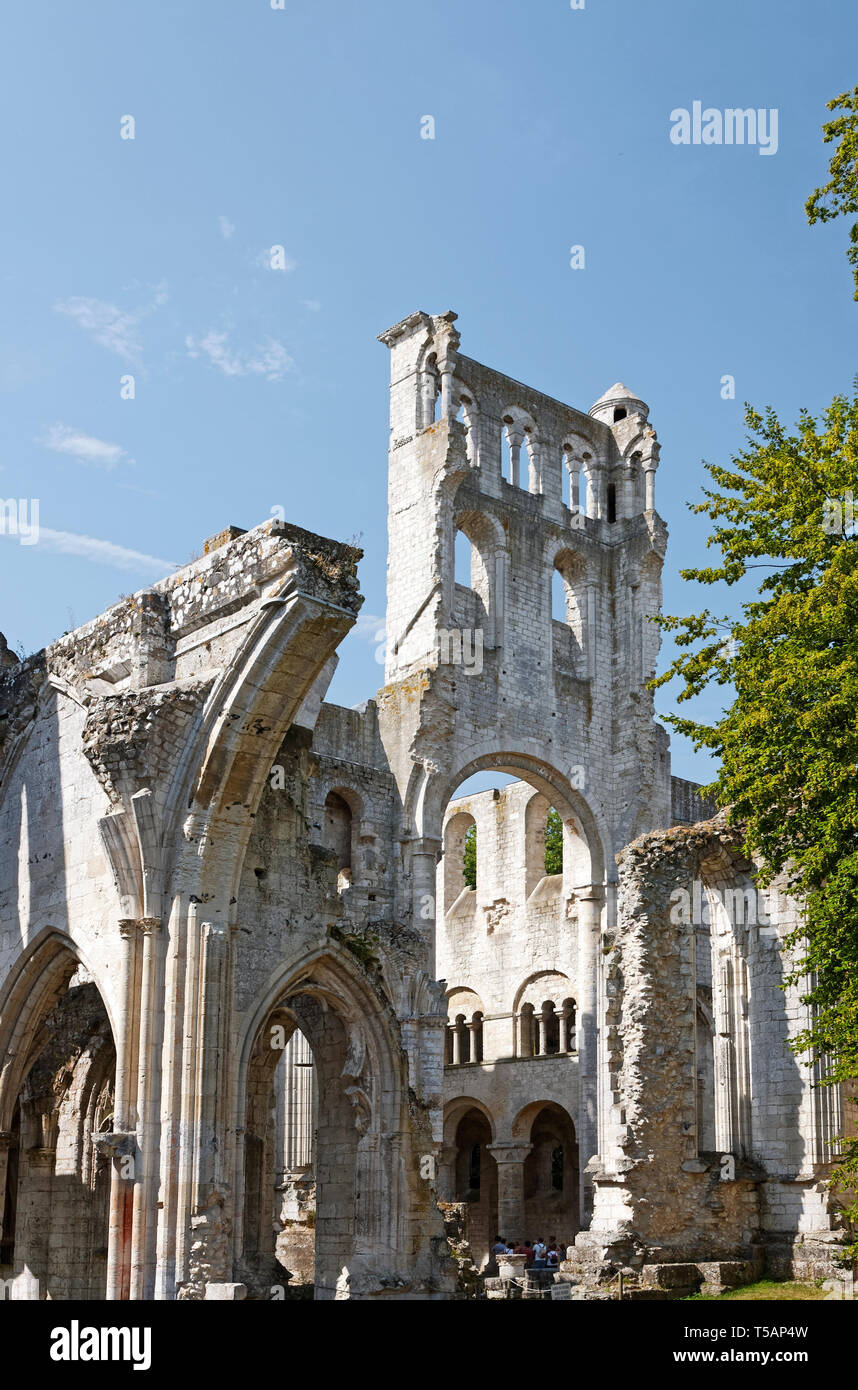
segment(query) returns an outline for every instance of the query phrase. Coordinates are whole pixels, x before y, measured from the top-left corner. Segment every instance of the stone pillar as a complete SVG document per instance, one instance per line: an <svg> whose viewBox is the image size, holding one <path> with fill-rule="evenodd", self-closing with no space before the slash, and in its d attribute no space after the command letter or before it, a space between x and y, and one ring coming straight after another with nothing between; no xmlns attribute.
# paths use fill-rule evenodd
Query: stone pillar
<svg viewBox="0 0 858 1390"><path fill-rule="evenodd" d="M462 1034L459 1023L454 1023L453 1027L452 1046L452 1065L460 1066L462 1059L462 1048L461 1050Z"/></svg>
<svg viewBox="0 0 858 1390"><path fill-rule="evenodd" d="M644 503L644 508L645 512L655 512L655 464L648 460L648 465L644 463L644 483L647 490L647 499Z"/></svg>
<svg viewBox="0 0 858 1390"><path fill-rule="evenodd" d="M536 1019L538 1031L538 1041L537 1056L543 1056L547 1054L547 1032L546 1021L543 1010L540 1012Z"/></svg>
<svg viewBox="0 0 858 1390"><path fill-rule="evenodd" d="M479 1033L482 1025L480 1020L472 1020L466 1024L469 1037L469 1060L476 1063L479 1059L479 1052L478 1043Z"/></svg>
<svg viewBox="0 0 858 1390"><path fill-rule="evenodd" d="M38 1298L47 1297L47 1275L55 1162L56 1152L54 1148L35 1147L27 1150L23 1180L19 1185L19 1197L14 1268L15 1275L27 1272L38 1281Z"/></svg>
<svg viewBox="0 0 858 1390"><path fill-rule="evenodd" d="M510 478L506 480L516 487L520 486L520 459L521 447L524 437L524 433L520 428L510 424L507 428L507 435L510 452Z"/></svg>
<svg viewBox="0 0 858 1390"><path fill-rule="evenodd" d="M9 1150L13 1141L13 1134L9 1131L0 1131L0 1242L3 1238L3 1223L5 1207Z"/></svg>
<svg viewBox="0 0 858 1390"><path fill-rule="evenodd" d="M582 1176L581 1195L581 1225L587 1226L592 1212L593 1193L591 1180L584 1176L587 1165L596 1154L598 1123L598 979L603 891L599 885L576 890L578 909L578 992L577 1047L579 1062L579 1109L577 1131L579 1150L579 1165Z"/></svg>
<svg viewBox="0 0 858 1390"><path fill-rule="evenodd" d="M436 870L442 847L440 839L420 838L412 843L411 861L412 875L413 909L414 921L431 933L433 954L434 946L435 925L438 909L435 898L436 892Z"/></svg>
<svg viewBox="0 0 858 1390"><path fill-rule="evenodd" d="M575 513L580 511L580 460L573 454L566 454L566 460L570 478L570 510Z"/></svg>
<svg viewBox="0 0 858 1390"><path fill-rule="evenodd" d="M149 1237L153 1235L153 1216L157 1199L157 1141L158 1111L154 1074L157 1064L155 1054L156 1026L159 1008L156 989L157 945L161 924L158 918L144 918L139 922L143 945L140 1005L140 1030L137 1086L138 1148L133 1198L130 1298L138 1301L152 1296L153 1290L147 1287L147 1273Z"/></svg>
<svg viewBox="0 0 858 1390"><path fill-rule="evenodd" d="M422 374L422 382L421 395L422 401L421 418L421 428L426 428L434 422L434 418L436 394L436 381L434 372L426 369Z"/></svg>
<svg viewBox="0 0 858 1390"><path fill-rule="evenodd" d="M498 1176L498 1228L507 1239L523 1240L526 1236L524 1210L524 1163L532 1148L532 1144L513 1141L501 1142L486 1147L496 1160Z"/></svg>
<svg viewBox="0 0 858 1390"><path fill-rule="evenodd" d="M569 1051L567 1039L568 1035L568 1024L570 1016L573 1012L570 1006L564 1004L561 1008L559 1016L559 1041L558 1050L561 1054L565 1054Z"/></svg>
<svg viewBox="0 0 858 1390"><path fill-rule="evenodd" d="M119 1005L117 1019L116 1050L117 1054L114 1111L114 1132L129 1133L136 1128L136 1031L134 1001L136 977L138 923L134 919L122 919L119 923ZM106 1299L113 1301L129 1298L133 1191L133 1180L125 1175L127 1170L114 1155L111 1180Z"/></svg>
<svg viewBox="0 0 858 1390"><path fill-rule="evenodd" d="M440 1149L438 1155L438 1195L441 1200L451 1202L456 1201L456 1181L455 1176L456 1170L457 1150L455 1145L444 1144Z"/></svg>
<svg viewBox="0 0 858 1390"><path fill-rule="evenodd" d="M584 601L583 628L585 668L587 678L594 678L596 673L596 649L597 617L596 608L597 604L596 587L594 581L587 581L583 587Z"/></svg>
<svg viewBox="0 0 858 1390"><path fill-rule="evenodd" d="M456 413L453 409L453 362L449 359L444 359L438 363L440 376L441 392L441 418L448 419Z"/></svg>

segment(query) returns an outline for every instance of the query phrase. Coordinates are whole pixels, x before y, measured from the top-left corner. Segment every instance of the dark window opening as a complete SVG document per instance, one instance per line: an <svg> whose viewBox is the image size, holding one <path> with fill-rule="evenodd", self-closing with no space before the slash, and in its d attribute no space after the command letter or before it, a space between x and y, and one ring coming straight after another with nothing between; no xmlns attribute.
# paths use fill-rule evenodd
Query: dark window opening
<svg viewBox="0 0 858 1390"><path fill-rule="evenodd" d="M481 1145L478 1143L472 1146L469 1159L468 1178L468 1184L469 1190L476 1192L480 1191L481 1171Z"/></svg>
<svg viewBox="0 0 858 1390"><path fill-rule="evenodd" d="M610 483L607 487L607 522L613 523L617 520L616 507L616 486Z"/></svg>
<svg viewBox="0 0 858 1390"><path fill-rule="evenodd" d="M553 1149L551 1156L551 1185L553 1190L558 1191L563 1191L564 1165L564 1151L562 1145Z"/></svg>
<svg viewBox="0 0 858 1390"><path fill-rule="evenodd" d="M627 414L626 408L622 407L618 407L614 409L613 415L613 419L615 423L620 421L626 418Z"/></svg>

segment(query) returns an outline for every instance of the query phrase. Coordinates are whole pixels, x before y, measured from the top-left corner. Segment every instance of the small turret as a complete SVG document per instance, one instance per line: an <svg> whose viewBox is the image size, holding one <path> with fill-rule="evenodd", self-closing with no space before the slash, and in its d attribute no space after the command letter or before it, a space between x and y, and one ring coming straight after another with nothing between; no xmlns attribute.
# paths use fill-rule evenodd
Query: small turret
<svg viewBox="0 0 858 1390"><path fill-rule="evenodd" d="M611 387L593 404L588 413L592 417L610 426L626 418L637 415L647 420L649 411L648 405L630 391L620 381Z"/></svg>

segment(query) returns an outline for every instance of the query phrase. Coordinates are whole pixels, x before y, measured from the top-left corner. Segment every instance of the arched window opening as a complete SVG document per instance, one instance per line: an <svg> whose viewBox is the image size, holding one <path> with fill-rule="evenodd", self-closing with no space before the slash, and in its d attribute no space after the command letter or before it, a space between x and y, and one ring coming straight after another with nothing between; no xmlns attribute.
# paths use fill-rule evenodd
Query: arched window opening
<svg viewBox="0 0 858 1390"><path fill-rule="evenodd" d="M351 808L344 798L336 792L331 791L326 798L324 824L324 845L335 854L337 871L337 891L341 894L351 886L352 876L353 817Z"/></svg>
<svg viewBox="0 0 858 1390"><path fill-rule="evenodd" d="M487 1207L482 1221L476 1213L469 1213L469 1231L477 1236L477 1244L487 1252L496 1230L496 1224L489 1229L489 1220L496 1220L496 1207L497 1197L495 1164L489 1148L492 1142L491 1126L482 1111L475 1107L466 1110L456 1127L453 1145L455 1152L454 1200Z"/></svg>
<svg viewBox="0 0 858 1390"><path fill-rule="evenodd" d="M543 881L563 873L563 823L558 813L541 793L537 793L528 801L525 813L525 885L527 897L531 896L537 888L555 891L557 884L548 884Z"/></svg>
<svg viewBox="0 0 858 1390"><path fill-rule="evenodd" d="M517 1017L516 1054L522 1057L543 1057L564 1055L574 1050L576 1019L576 1005L569 993L569 980L561 972L544 972L532 978L520 991L513 1010Z"/></svg>
<svg viewBox="0 0 858 1390"><path fill-rule="evenodd" d="M567 597L566 586L560 572L555 568L552 573L552 585L551 606L552 620L561 623L565 623L567 618Z"/></svg>
<svg viewBox="0 0 858 1390"><path fill-rule="evenodd" d="M552 577L552 649L554 664L580 678L586 677L585 645L587 622L587 595L584 564L581 555L568 549L555 555Z"/></svg>
<svg viewBox="0 0 858 1390"><path fill-rule="evenodd" d="M608 523L612 524L616 522L617 518L617 492L615 484L611 483L607 485L606 493L607 517Z"/></svg>
<svg viewBox="0 0 858 1390"><path fill-rule="evenodd" d="M471 539L461 530L457 530L455 540L455 583L469 589L474 589L473 574L473 549Z"/></svg>
<svg viewBox="0 0 858 1390"><path fill-rule="evenodd" d="M454 517L453 556L451 563L453 571L451 626L455 631L455 642L449 635L441 640L441 662L468 666L477 665L477 653L493 647L497 550L496 529L484 513L466 509ZM445 654L450 642L458 655Z"/></svg>
<svg viewBox="0 0 858 1390"><path fill-rule="evenodd" d="M615 424L627 417L627 411L625 407L615 407L613 414L613 420Z"/></svg>
<svg viewBox="0 0 858 1390"><path fill-rule="evenodd" d="M568 1113L560 1105L550 1103L540 1106L527 1107L529 1112L536 1111L531 1123L520 1128L517 1121L514 1129L528 1138L532 1147L525 1161L524 1178L525 1219L528 1228L550 1242L556 1241L555 1231L565 1240L578 1229L579 1175L578 1146L574 1126Z"/></svg>
<svg viewBox="0 0 858 1390"><path fill-rule="evenodd" d="M437 357L433 351L426 359L424 370L424 395L423 424L425 428L436 422L440 416L440 375L437 368Z"/></svg>
<svg viewBox="0 0 858 1390"><path fill-rule="evenodd" d="M448 1020L445 1042L445 1063L449 1066L457 1066L483 1061L483 1008L481 999L475 992L467 988L456 988L448 994Z"/></svg>
<svg viewBox="0 0 858 1390"><path fill-rule="evenodd" d="M444 851L440 869L443 879L444 912L473 910L477 875L476 821L469 812L463 810L453 814L447 822L444 831Z"/></svg>

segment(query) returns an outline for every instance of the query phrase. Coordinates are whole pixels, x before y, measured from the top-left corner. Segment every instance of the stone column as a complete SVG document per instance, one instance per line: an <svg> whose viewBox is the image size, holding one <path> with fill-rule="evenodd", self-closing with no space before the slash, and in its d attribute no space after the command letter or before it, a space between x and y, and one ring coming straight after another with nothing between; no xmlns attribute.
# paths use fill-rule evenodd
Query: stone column
<svg viewBox="0 0 858 1390"><path fill-rule="evenodd" d="M453 409L453 362L446 358L438 363L441 389L441 418L448 419L456 413Z"/></svg>
<svg viewBox="0 0 858 1390"><path fill-rule="evenodd" d="M543 1056L547 1054L547 1034L546 1021L543 1010L537 1015L538 1041L537 1056Z"/></svg>
<svg viewBox="0 0 858 1390"><path fill-rule="evenodd" d="M47 1275L52 1202L56 1153L55 1148L33 1147L26 1152L25 1172L19 1187L19 1198L14 1266L15 1275L27 1272L38 1281L38 1298L47 1297Z"/></svg>
<svg viewBox="0 0 858 1390"><path fill-rule="evenodd" d="M439 908L435 899L436 891L436 870L442 847L440 839L421 838L412 842L411 858L413 905L414 921L431 933L432 947L434 954L435 924Z"/></svg>
<svg viewBox="0 0 858 1390"><path fill-rule="evenodd" d="M2 1241L4 1233L3 1226L7 1182L8 1156L13 1139L13 1134L9 1131L0 1131L0 1241Z"/></svg>
<svg viewBox="0 0 858 1390"><path fill-rule="evenodd" d="M585 649L584 653L586 678L594 678L596 673L596 646L597 618L596 609L597 599L595 582L588 580L583 588L584 600L583 631Z"/></svg>
<svg viewBox="0 0 858 1390"><path fill-rule="evenodd" d="M568 1035L568 1023L570 1015L573 1012L569 1005L562 1005L559 1016L559 1039L558 1050L561 1054L565 1054L569 1051L567 1039Z"/></svg>
<svg viewBox="0 0 858 1390"><path fill-rule="evenodd" d="M511 424L507 429L507 435L510 452L510 478L506 480L516 487L520 486L520 459L521 447L524 437L523 430Z"/></svg>
<svg viewBox="0 0 858 1390"><path fill-rule="evenodd" d="M132 919L122 919L119 923L119 1006L117 1020L116 1050L117 1054L113 1130L119 1133L130 1133L136 1129L136 1028L134 1004L136 977L138 922ZM127 1170L114 1155L111 1180L106 1299L113 1301L129 1298L130 1284L131 1230L131 1212L133 1200L133 1180L126 1175Z"/></svg>
<svg viewBox="0 0 858 1390"><path fill-rule="evenodd" d="M582 1176L581 1195L581 1225L588 1224L592 1210L593 1195L591 1181L584 1176L586 1166L596 1153L598 1120L598 1020L597 1013L599 960L603 890L596 884L576 891L578 910L578 992L577 1047L579 1063L579 1109L577 1131L579 1150L579 1165Z"/></svg>
<svg viewBox="0 0 858 1390"><path fill-rule="evenodd" d="M454 1202L456 1197L455 1172L456 1168L457 1150L455 1145L444 1144L438 1152L438 1176L437 1181L439 1198L443 1201Z"/></svg>
<svg viewBox="0 0 858 1390"><path fill-rule="evenodd" d="M138 1149L133 1199L130 1299L143 1300L154 1292L147 1286L148 1251L157 1196L157 1142L158 1112L154 1081L156 1065L155 1044L158 1009L156 985L157 945L161 924L158 918L142 918L139 925L143 941L143 950L140 1005L140 1031L137 1087Z"/></svg>
<svg viewBox="0 0 858 1390"><path fill-rule="evenodd" d="M522 1240L526 1237L524 1207L524 1163L532 1148L530 1143L513 1142L500 1142L486 1147L496 1160L498 1174L498 1228L507 1239Z"/></svg>
<svg viewBox="0 0 858 1390"><path fill-rule="evenodd" d="M655 510L655 476L657 465L657 460L651 457L643 460L642 464L644 472L645 482L645 511L650 512Z"/></svg>

